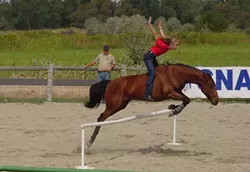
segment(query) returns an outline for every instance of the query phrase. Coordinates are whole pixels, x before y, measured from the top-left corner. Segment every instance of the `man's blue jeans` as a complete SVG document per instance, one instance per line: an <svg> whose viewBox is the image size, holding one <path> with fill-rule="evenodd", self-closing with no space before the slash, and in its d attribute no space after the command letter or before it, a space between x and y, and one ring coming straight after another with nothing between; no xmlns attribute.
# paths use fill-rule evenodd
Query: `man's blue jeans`
<svg viewBox="0 0 250 172"><path fill-rule="evenodd" d="M104 80L110 80L110 72L106 71L98 71L98 81L97 82ZM103 98L101 102L104 103L105 102Z"/></svg>
<svg viewBox="0 0 250 172"><path fill-rule="evenodd" d="M143 59L148 71L148 78L146 86L145 96L153 95L152 94L153 87L153 83L154 81L156 76L155 71L155 67L159 66L158 65L158 61L157 63L156 57L153 53L149 51L150 52L148 52L144 55L144 59Z"/></svg>
<svg viewBox="0 0 250 172"><path fill-rule="evenodd" d="M98 74L98 82L104 80L110 80L110 72L106 71L99 71Z"/></svg>

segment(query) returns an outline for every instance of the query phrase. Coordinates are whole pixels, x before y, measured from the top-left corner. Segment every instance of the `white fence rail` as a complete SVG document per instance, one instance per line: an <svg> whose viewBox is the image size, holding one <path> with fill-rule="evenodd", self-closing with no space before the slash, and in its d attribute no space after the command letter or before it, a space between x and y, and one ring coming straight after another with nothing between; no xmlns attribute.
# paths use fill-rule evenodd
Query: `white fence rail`
<svg viewBox="0 0 250 172"><path fill-rule="evenodd" d="M60 66L54 66L54 64L50 64L49 66L0 66L0 71L46 71L48 72L47 76L47 101L52 101L53 96L52 95L52 89L53 85L54 75L56 71L98 71L98 68L96 67L90 67L86 69L85 69L82 67L78 67ZM119 71L121 72L121 76L125 76L127 75L127 71L146 71L146 68L136 67L128 67L124 64L122 64L121 67L117 67L112 70L115 71ZM1 86L1 82L0 84Z"/></svg>
<svg viewBox="0 0 250 172"><path fill-rule="evenodd" d="M165 114L173 115L173 111L168 109L166 109L164 110L142 114L137 115L123 118L122 119L105 121L103 122L97 122L84 124L81 126L82 130L82 134L81 153L81 166L76 167L76 168L81 169L89 169L93 168L86 165L85 164L85 128L88 127L102 126L115 124L122 123L134 120L139 119L161 115L167 115ZM181 145L178 143L176 143L176 125L177 115L174 115L173 135L173 142L169 143L166 144L170 145Z"/></svg>

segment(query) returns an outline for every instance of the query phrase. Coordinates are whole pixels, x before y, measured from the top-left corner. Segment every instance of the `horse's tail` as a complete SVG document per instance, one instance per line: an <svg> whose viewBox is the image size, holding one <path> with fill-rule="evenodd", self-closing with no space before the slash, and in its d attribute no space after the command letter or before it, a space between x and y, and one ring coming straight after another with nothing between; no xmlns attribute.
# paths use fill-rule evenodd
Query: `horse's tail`
<svg viewBox="0 0 250 172"><path fill-rule="evenodd" d="M98 82L92 85L91 84L90 91L89 100L86 104L85 102L85 107L90 108L91 108L91 109L95 107L97 108L101 102L104 97L104 96L106 89L107 85L109 84L110 80L104 80L99 82Z"/></svg>

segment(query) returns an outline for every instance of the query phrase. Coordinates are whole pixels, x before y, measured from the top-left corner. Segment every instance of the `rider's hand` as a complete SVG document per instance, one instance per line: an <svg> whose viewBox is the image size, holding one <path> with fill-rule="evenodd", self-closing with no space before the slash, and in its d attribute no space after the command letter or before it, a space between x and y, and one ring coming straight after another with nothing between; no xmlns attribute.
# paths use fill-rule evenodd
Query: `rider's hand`
<svg viewBox="0 0 250 172"><path fill-rule="evenodd" d="M159 19L158 22L158 27L161 28L162 28L162 20Z"/></svg>
<svg viewBox="0 0 250 172"><path fill-rule="evenodd" d="M150 25L151 23L152 17L150 16L148 21L147 24Z"/></svg>

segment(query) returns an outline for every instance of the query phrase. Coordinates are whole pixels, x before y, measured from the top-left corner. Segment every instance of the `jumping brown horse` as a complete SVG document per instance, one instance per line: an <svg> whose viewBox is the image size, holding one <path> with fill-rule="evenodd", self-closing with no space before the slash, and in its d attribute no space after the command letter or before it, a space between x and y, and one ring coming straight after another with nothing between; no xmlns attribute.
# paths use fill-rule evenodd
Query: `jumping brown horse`
<svg viewBox="0 0 250 172"><path fill-rule="evenodd" d="M169 64L165 65L159 65L156 69L156 76L153 87L153 91L152 96L155 101L163 101L169 99L177 100L181 100L183 104L177 105L170 105L168 108L174 111L170 116L179 114L190 102L190 99L182 93L184 86L188 83L192 83L197 84L203 93L211 103L213 105L217 105L219 101L215 83L212 77L208 74L196 68L187 65L179 64ZM147 73L143 73L145 74L126 76L122 77L112 80L107 80L98 82L94 84L90 87L90 98L89 102L85 103L85 107L89 108L93 108L98 107L103 98L105 99L106 107L105 111L101 113L97 121L100 122L105 121L109 117L121 110L125 108L131 100L144 100L144 94L146 86L147 77ZM90 139L87 144L88 148L92 145L98 134L101 126L97 126L94 131Z"/></svg>

